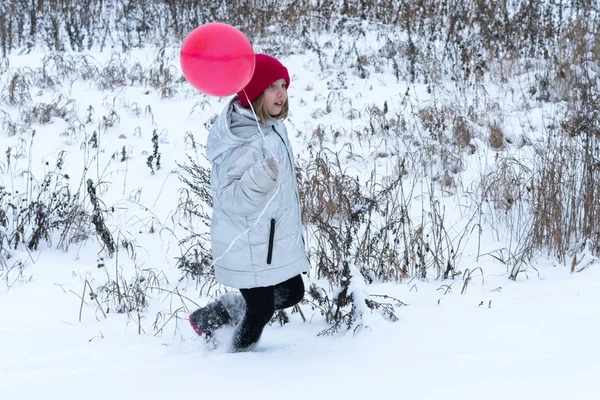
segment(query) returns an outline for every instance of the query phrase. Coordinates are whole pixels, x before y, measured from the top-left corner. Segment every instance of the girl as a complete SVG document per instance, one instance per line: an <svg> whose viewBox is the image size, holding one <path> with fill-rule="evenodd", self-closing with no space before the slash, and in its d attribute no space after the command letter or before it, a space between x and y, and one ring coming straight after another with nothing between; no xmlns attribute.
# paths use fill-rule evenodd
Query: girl
<svg viewBox="0 0 600 400"><path fill-rule="evenodd" d="M290 307L301 301L304 295L304 284L300 274L310 269L303 238L294 160L286 129L282 121L288 114L287 90L290 84L289 72L276 58L263 54L255 54L255 71L249 83L226 107L210 130L207 146L207 156L212 164L211 185L213 200L213 213L211 227L212 252L215 262L215 277L219 283L240 289L241 295L228 294L191 314L189 319L192 326L199 335L212 336L215 330L225 324L237 323L233 339L233 348L237 351L248 349L258 341L266 325L277 310Z"/></svg>

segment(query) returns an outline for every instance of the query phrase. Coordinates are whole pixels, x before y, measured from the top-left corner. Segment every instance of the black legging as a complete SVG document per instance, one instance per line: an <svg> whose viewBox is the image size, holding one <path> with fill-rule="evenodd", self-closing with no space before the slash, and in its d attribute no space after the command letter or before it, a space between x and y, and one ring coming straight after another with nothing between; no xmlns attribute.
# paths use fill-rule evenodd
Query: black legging
<svg viewBox="0 0 600 400"><path fill-rule="evenodd" d="M298 303L303 299L304 293L304 285L301 275L296 276L276 285L265 287L260 287L248 289L239 289L246 303L246 309L244 317L242 321L238 326L234 335L233 344L235 350L243 350L254 344L259 340L264 328L273 317L275 310L281 310L292 306Z"/></svg>

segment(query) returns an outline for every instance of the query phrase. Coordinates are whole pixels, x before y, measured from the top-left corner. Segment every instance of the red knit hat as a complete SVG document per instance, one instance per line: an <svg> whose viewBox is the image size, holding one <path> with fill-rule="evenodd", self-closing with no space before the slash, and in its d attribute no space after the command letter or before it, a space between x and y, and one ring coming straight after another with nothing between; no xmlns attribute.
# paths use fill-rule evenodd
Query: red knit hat
<svg viewBox="0 0 600 400"><path fill-rule="evenodd" d="M252 102L258 98L270 85L280 79L285 79L288 88L290 85L290 78L287 68L274 58L265 54L255 54L255 69L252 77L250 81L243 90L237 93L237 97L241 100L242 106L248 108L250 105L247 98Z"/></svg>

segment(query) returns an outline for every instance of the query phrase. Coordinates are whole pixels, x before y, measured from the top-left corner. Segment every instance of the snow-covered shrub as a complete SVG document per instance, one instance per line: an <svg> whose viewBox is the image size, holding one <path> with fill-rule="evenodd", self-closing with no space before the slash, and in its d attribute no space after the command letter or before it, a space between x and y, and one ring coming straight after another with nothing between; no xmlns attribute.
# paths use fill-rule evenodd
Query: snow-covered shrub
<svg viewBox="0 0 600 400"><path fill-rule="evenodd" d="M4 186L0 186L0 259L5 259L10 256L11 250L25 249L36 250L45 243L50 247L55 246L66 250L71 245L87 238L89 234L88 226L90 217L83 204L78 193L72 193L68 182L69 176L62 169L62 155L58 158L55 168L47 173L41 182L36 183L33 179L26 191L11 190Z"/></svg>
<svg viewBox="0 0 600 400"><path fill-rule="evenodd" d="M185 276L189 276L210 284L214 283L214 271L213 260L210 248L210 238L208 232L211 220L210 213L212 206L212 196L210 186L210 169L200 165L188 155L188 163L179 166L181 170L180 179L186 186L179 190L179 202L176 212L181 218L181 224L186 228L187 236L179 242L182 255L178 258L177 267L181 269Z"/></svg>
<svg viewBox="0 0 600 400"><path fill-rule="evenodd" d="M600 187L597 183L600 178L600 88L595 81L582 84L581 96L567 113L564 120L558 125L556 134L549 137L546 142L538 147L534 163L535 169L531 185L533 196L532 212L533 218L533 242L540 249L545 249L564 262L567 256L584 252L590 252L596 256L600 255Z"/></svg>
<svg viewBox="0 0 600 400"><path fill-rule="evenodd" d="M405 179L404 166L400 165L389 176L379 177L374 175L365 183L348 174L341 161L340 153L325 149L311 152L311 158L299 170L300 197L302 206L302 216L308 230L306 237L309 256L315 272L314 282L307 293L311 296L305 301L323 315L334 331L343 326L354 327L357 322L356 310L367 308L382 311L388 318L394 319L393 304L380 302L363 293L358 299L351 288L361 285L378 282L401 282L411 278L424 279L429 277L447 279L460 275L455 266L456 258L460 250L462 236L451 237L445 228L443 212L437 200L433 196L427 206L430 210L422 220L415 220L411 215L412 202L408 193L413 191Z"/></svg>
<svg viewBox="0 0 600 400"><path fill-rule="evenodd" d="M22 70L18 70L13 73L8 82L2 89L0 98L8 105L22 105L31 100L31 95L30 91L31 85L30 79L31 71Z"/></svg>

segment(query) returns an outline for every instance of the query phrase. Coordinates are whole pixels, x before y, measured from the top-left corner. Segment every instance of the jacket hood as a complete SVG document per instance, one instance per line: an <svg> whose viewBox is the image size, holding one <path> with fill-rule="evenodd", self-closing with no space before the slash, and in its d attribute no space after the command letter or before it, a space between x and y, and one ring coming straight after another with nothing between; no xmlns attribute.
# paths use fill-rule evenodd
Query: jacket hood
<svg viewBox="0 0 600 400"><path fill-rule="evenodd" d="M211 163L218 162L219 157L231 149L253 141L260 133L256 119L251 110L243 107L238 98L233 98L216 120L210 131L207 142L206 153L208 158ZM274 120L266 124L259 124L263 131L278 122Z"/></svg>

